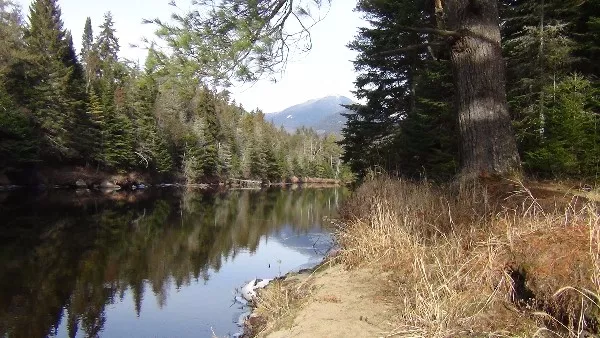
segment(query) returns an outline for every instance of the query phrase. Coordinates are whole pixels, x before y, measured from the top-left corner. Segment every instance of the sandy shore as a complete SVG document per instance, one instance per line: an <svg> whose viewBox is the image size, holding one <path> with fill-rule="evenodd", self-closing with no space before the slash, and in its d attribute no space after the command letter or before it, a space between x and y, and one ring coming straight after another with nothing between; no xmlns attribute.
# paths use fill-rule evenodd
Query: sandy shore
<svg viewBox="0 0 600 338"><path fill-rule="evenodd" d="M253 312L253 317L247 322L250 326L254 325L252 333L248 332L249 336L274 338L297 337L385 337L395 329L390 324L391 307L386 304L385 294L381 293L379 284L385 281L385 276L380 274L374 277L373 272L367 268L357 269L349 271L344 269L341 264L334 265L327 263L313 271L289 276L278 285L271 285L261 292L260 296L264 299L277 298L277 294L300 294L301 298L294 302L290 302L289 306L277 316L269 316L268 311L260 307Z"/></svg>

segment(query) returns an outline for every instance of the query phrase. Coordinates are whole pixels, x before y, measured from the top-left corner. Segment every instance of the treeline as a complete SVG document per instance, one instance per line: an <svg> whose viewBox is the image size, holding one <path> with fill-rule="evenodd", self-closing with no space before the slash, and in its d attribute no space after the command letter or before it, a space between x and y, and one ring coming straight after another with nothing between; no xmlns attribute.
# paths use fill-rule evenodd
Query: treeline
<svg viewBox="0 0 600 338"><path fill-rule="evenodd" d="M35 0L30 7L28 24L24 23L19 7L10 0L0 0L0 173L9 176L45 167L83 166L109 172L143 171L159 176L184 177L188 183L221 181L229 177L280 180L286 177L303 176L337 178L343 170L340 160L341 148L333 137L321 136L310 130L303 129L291 134L270 124L261 111L248 112L234 102L226 91L218 92L202 82L202 75L150 47L144 66L119 58L120 45L110 12L105 14L104 21L96 32L90 18L85 23L81 51L75 52L70 31L63 27L60 8L56 0Z"/></svg>
<svg viewBox="0 0 600 338"><path fill-rule="evenodd" d="M362 28L349 47L360 54L354 64L357 72L356 95L367 103L352 106L344 132L345 158L356 172L364 175L371 170L381 170L411 177L447 179L456 175L459 163L459 133L455 110L455 97L448 45L451 38L418 29L435 26L436 14L434 1L360 0L357 7L370 22L370 27ZM507 66L507 90L509 104L523 167L528 174L545 178L562 178L597 179L600 172L600 49L600 1L500 0L503 51Z"/></svg>

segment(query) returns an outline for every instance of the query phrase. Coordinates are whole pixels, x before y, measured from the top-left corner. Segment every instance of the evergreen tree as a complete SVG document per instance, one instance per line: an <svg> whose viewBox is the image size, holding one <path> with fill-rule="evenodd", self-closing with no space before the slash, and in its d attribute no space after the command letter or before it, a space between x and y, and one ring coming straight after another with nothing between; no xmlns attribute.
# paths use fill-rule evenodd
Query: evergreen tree
<svg viewBox="0 0 600 338"><path fill-rule="evenodd" d="M395 172L407 176L418 177L424 171L436 177L450 177L456 172L457 146L455 120L452 110L453 91L450 67L446 50L433 47L408 50L406 54L389 53L399 46L415 46L426 43L435 43L435 37L405 31L404 27L420 27L435 19L433 11L427 3L408 1L360 1L358 8L370 18L371 27L361 29L357 38L348 46L359 53L354 67L359 73L356 83L358 97L366 99L366 105L350 105L351 113L345 115L349 119L343 131L344 138L341 142L345 149L344 160L349 163L355 172L365 175L368 169Z"/></svg>
<svg viewBox="0 0 600 338"><path fill-rule="evenodd" d="M138 137L137 142L138 153L148 157L156 171L162 174L172 172L173 162L166 137L160 130L153 112L158 90L157 86L152 74L151 59L148 59L146 67L145 73L138 81L138 95L135 99L137 107L137 124L136 128Z"/></svg>
<svg viewBox="0 0 600 338"><path fill-rule="evenodd" d="M132 133L133 127L131 120L124 114L120 111L107 111L105 117L105 125L103 147L103 157L107 166L111 168L123 171L127 170L133 167L135 162L135 157L133 152L134 146L134 141Z"/></svg>
<svg viewBox="0 0 600 338"><path fill-rule="evenodd" d="M91 18L87 16L82 37L82 42L81 57L83 61L84 65L87 65L87 61L89 56L93 49L94 41L92 23Z"/></svg>
<svg viewBox="0 0 600 338"><path fill-rule="evenodd" d="M97 75L99 71L99 59L97 47L94 42L93 30L92 25L91 18L87 17L84 28L84 31L82 36L82 40L81 59L85 70L86 90L90 91L92 83L94 83L97 79Z"/></svg>
<svg viewBox="0 0 600 338"><path fill-rule="evenodd" d="M0 78L1 84L6 92L16 104L24 104L26 100L25 95L27 88L25 77L25 71L27 56L26 46L23 37L24 30L20 8L17 4L11 1L4 0L0 0Z"/></svg>
<svg viewBox="0 0 600 338"><path fill-rule="evenodd" d="M202 172L205 177L213 177L217 176L220 167L218 149L219 145L218 145L221 135L219 123L216 114L216 109L213 95L206 87L200 90L198 101L198 114L204 120L203 137L203 141L200 160L202 164Z"/></svg>
<svg viewBox="0 0 600 338"><path fill-rule="evenodd" d="M25 113L19 110L4 89L3 85L0 83L0 174L4 174L13 172L17 172L25 167L30 166L38 162L38 144L35 135L32 122Z"/></svg>
<svg viewBox="0 0 600 338"><path fill-rule="evenodd" d="M94 148L91 154L92 158L98 163L105 164L104 151L105 143L107 135L106 132L106 128L104 112L100 97L92 90L90 94L88 113L91 125L89 137L94 140Z"/></svg>
<svg viewBox="0 0 600 338"><path fill-rule="evenodd" d="M71 134L72 124L76 116L75 107L80 104L78 93L72 93L73 83L77 78L76 62L73 58L74 53L61 19L61 11L55 0L37 0L30 5L29 28L26 33L26 39L30 60L27 72L27 76L29 84L28 106L34 114L41 140L42 154L56 161L62 158L72 158L76 156Z"/></svg>
<svg viewBox="0 0 600 338"><path fill-rule="evenodd" d="M107 12L104 16L104 21L100 28L100 32L97 38L97 50L100 67L100 76L104 82L114 82L114 78L116 70L116 65L118 61L118 55L120 48L111 12Z"/></svg>
<svg viewBox="0 0 600 338"><path fill-rule="evenodd" d="M588 25L600 11L597 1L586 2L580 6L574 6L570 2L547 0L543 2L523 1L503 1L502 13L503 19L504 50L508 61L508 94L521 153L526 169L531 173L547 177L591 175L598 167L590 153L579 149L583 147L594 149L597 142L597 130L588 128L596 118L599 107L593 103L594 90L597 86L597 68L590 61L594 59L594 48L586 42L594 35L594 29ZM568 143L580 146L569 149ZM573 76L573 71L581 74Z"/></svg>
<svg viewBox="0 0 600 338"><path fill-rule="evenodd" d="M264 147L256 146L252 148L250 156L250 173L253 178L259 179L266 178L267 171L268 169L268 165L266 155L264 151Z"/></svg>

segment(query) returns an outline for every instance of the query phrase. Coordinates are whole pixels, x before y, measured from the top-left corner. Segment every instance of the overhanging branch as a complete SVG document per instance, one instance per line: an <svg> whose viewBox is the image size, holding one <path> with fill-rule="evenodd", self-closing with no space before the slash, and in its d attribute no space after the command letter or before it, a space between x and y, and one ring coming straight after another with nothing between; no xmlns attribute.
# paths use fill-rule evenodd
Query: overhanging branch
<svg viewBox="0 0 600 338"><path fill-rule="evenodd" d="M401 29L400 30L413 32L422 33L433 34L443 36L455 37L459 38L464 36L465 34L462 33L457 31L445 30L433 28L421 27L415 27L401 26L397 28Z"/></svg>
<svg viewBox="0 0 600 338"><path fill-rule="evenodd" d="M376 55L374 56L388 56L416 50L432 47L443 47L447 45L447 44L442 42L439 42L435 43L427 43L411 45L403 47L374 54Z"/></svg>

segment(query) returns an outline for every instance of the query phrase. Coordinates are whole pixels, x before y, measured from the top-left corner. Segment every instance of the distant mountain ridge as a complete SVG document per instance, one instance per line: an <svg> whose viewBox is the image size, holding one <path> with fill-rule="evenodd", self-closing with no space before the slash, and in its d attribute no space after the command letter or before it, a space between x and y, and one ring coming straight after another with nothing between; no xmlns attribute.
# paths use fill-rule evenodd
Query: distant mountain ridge
<svg viewBox="0 0 600 338"><path fill-rule="evenodd" d="M311 100L292 106L278 113L270 114L265 117L272 121L275 126L282 126L287 130L292 132L301 127L311 128L319 133L324 134L332 133L341 135L341 131L345 124L346 118L340 114L347 112L347 109L341 106L355 103L351 99L344 96L329 96Z"/></svg>

